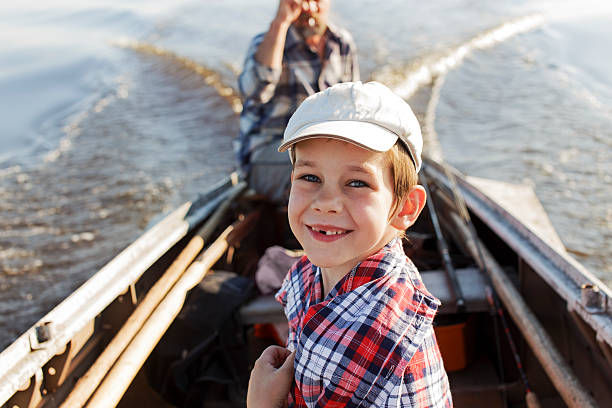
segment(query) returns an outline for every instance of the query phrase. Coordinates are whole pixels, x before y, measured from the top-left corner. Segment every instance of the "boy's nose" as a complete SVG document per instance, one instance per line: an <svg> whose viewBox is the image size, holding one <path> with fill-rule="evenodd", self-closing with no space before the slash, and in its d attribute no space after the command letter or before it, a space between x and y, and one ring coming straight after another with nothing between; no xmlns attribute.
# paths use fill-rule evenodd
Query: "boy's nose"
<svg viewBox="0 0 612 408"><path fill-rule="evenodd" d="M342 203L339 194L332 189L323 187L320 190L313 201L312 206L315 211L330 213L339 213L342 208Z"/></svg>

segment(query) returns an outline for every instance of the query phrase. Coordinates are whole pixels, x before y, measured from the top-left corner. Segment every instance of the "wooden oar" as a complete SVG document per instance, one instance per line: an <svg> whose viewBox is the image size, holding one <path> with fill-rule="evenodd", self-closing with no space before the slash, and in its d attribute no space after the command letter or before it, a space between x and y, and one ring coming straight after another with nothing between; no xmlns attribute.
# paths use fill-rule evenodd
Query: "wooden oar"
<svg viewBox="0 0 612 408"><path fill-rule="evenodd" d="M83 407L87 401L118 358L132 340L156 307L199 253L214 230L219 224L223 216L236 196L244 190L247 184L243 182L233 187L229 195L205 224L190 241L162 276L150 290L119 331L85 374L77 383L67 398L62 404L61 408Z"/></svg>
<svg viewBox="0 0 612 408"><path fill-rule="evenodd" d="M115 407L150 354L182 308L187 292L200 282L209 270L223 254L228 247L227 237L233 230L235 226L230 226L206 249L200 260L193 263L153 312L104 379L86 406L90 408L99 407Z"/></svg>

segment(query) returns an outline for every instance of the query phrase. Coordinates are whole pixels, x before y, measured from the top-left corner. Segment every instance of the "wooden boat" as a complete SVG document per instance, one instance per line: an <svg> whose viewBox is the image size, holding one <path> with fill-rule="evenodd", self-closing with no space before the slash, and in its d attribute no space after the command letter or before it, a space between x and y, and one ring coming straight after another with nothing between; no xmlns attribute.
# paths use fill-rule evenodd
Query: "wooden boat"
<svg viewBox="0 0 612 408"><path fill-rule="evenodd" d="M190 324L186 307L199 307L193 293L213 276L251 282L265 249L273 245L298 249L287 227L285 210L252 194L243 183L232 177L163 218L0 354L0 403L2 407L195 406L244 406L244 392L251 364L265 346L280 341L277 327L282 327L284 315L272 297L257 292L228 312L224 305L238 297L223 295L197 316L207 323L220 320L226 332L230 326L234 349L228 350L228 337L219 336L220 323L213 327L213 336L200 333L198 323ZM406 250L419 268L427 288L443 302L436 320L436 330L457 407L584 407L609 406L612 396L612 319L609 302L610 290L565 253L532 192L523 187L464 177L455 170L428 160L421 176L428 189L430 205L409 232ZM222 370L232 374L221 382L209 363L219 356ZM190 388L190 397L179 393ZM161 383L154 373L165 375ZM167 361L172 352L176 360Z"/></svg>

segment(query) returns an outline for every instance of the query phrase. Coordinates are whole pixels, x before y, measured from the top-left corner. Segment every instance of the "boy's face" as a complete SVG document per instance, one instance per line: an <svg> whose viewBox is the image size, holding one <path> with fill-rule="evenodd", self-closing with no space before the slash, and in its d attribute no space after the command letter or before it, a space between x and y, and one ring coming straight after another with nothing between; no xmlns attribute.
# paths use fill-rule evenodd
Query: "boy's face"
<svg viewBox="0 0 612 408"><path fill-rule="evenodd" d="M380 249L396 235L397 231L391 224L393 219L391 212L394 201L392 173L383 153L372 152L349 143L332 139L319 138L301 141L295 145L295 163L292 175L292 184L288 207L288 215L291 228L312 263L323 268L345 273L357 264Z"/></svg>

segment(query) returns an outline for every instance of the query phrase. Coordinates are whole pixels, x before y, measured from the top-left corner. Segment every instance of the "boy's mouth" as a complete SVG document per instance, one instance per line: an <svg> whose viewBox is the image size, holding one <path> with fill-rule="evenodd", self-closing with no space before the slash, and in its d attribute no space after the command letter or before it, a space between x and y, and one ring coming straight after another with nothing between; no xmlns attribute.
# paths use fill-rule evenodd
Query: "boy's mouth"
<svg viewBox="0 0 612 408"><path fill-rule="evenodd" d="M314 238L319 240L326 241L332 241L343 237L352 232L352 230L343 229L335 227L322 226L316 225L306 225L307 229L310 231Z"/></svg>

